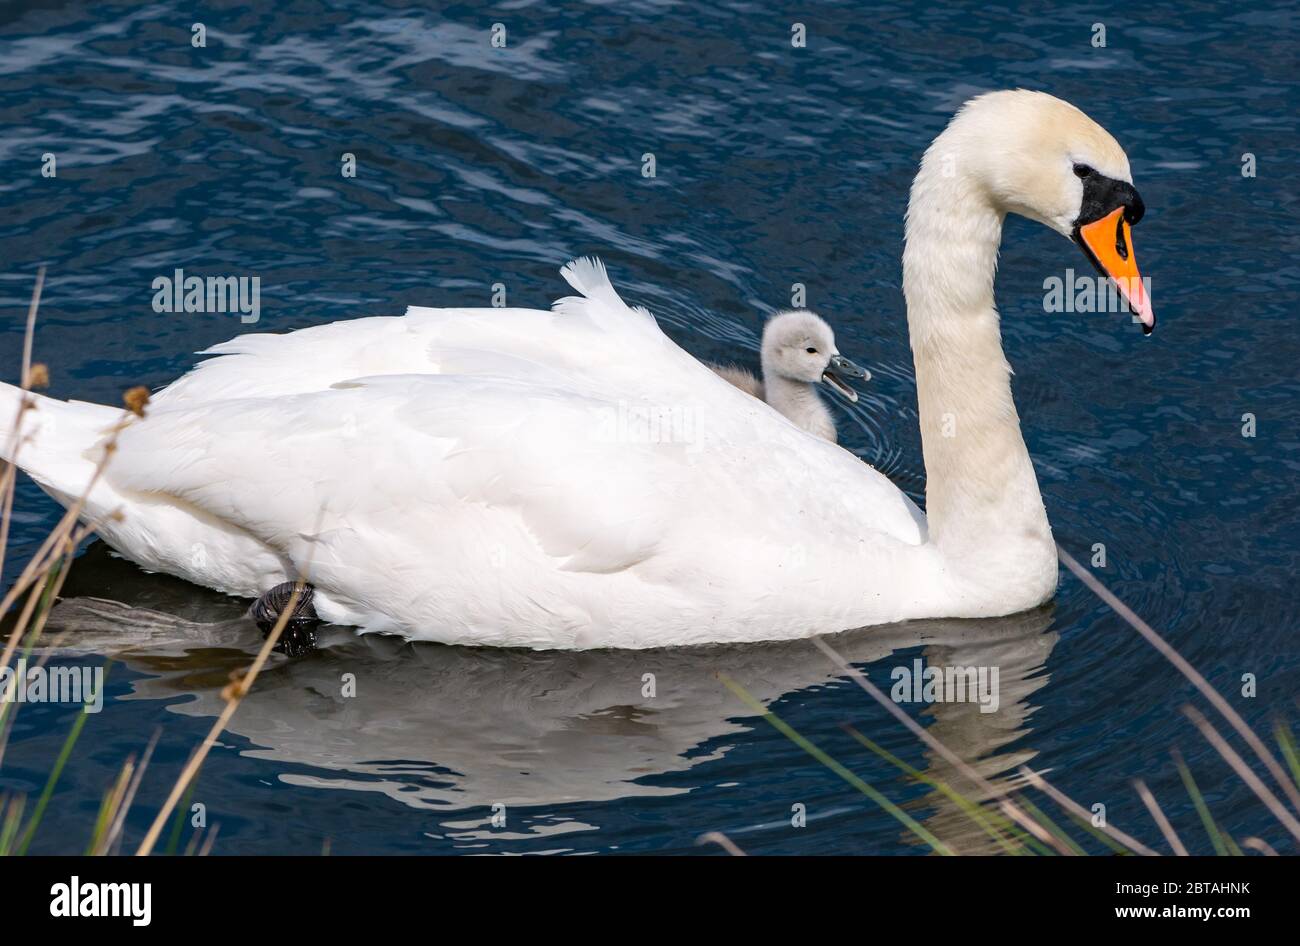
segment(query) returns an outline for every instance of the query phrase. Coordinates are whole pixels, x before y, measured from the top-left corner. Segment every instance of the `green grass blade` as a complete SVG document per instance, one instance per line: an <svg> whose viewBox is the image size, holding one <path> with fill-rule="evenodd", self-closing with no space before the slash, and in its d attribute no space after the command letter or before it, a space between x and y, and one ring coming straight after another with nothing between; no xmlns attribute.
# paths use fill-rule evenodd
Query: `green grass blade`
<svg viewBox="0 0 1300 946"><path fill-rule="evenodd" d="M1190 771L1180 753L1176 751L1173 754L1182 781L1207 832L1217 855L1222 856L1228 856L1228 849L1221 832L1210 813L1208 808Z"/></svg>
<svg viewBox="0 0 1300 946"><path fill-rule="evenodd" d="M84 709L78 713L34 809L31 820L23 834L16 853L20 856L25 855L39 825L55 787L89 716Z"/></svg>
<svg viewBox="0 0 1300 946"><path fill-rule="evenodd" d="M1086 852L1048 816L1038 808L1021 793L1017 799L1017 803L1026 810L1033 819L1069 848L1076 855L1086 856Z"/></svg>
<svg viewBox="0 0 1300 946"><path fill-rule="evenodd" d="M907 814L872 787L800 734L760 703L739 684L723 674L718 674L718 678L745 704L768 721L775 728L815 759L824 765L887 812L938 853L950 856L956 853Z"/></svg>
<svg viewBox="0 0 1300 946"><path fill-rule="evenodd" d="M112 799L116 791L117 783L106 790L102 799L93 829L91 839L84 853L85 856L92 856L97 848L108 827L111 815Z"/></svg>
<svg viewBox="0 0 1300 946"><path fill-rule="evenodd" d="M851 726L845 725L844 730L861 744L884 760L898 768L911 778L935 789L950 799L1009 854L1014 856L1024 854L1024 838L1035 842L1044 853L1049 853L1046 848L1026 833L1016 827L1007 819L997 816L996 820L976 802L964 796L944 782L926 775L877 744ZM1009 831L1022 845L1018 848L1007 839L999 828Z"/></svg>
<svg viewBox="0 0 1300 946"><path fill-rule="evenodd" d="M1295 742L1289 724L1279 719L1274 727L1274 733L1291 774L1297 785L1300 786L1300 755L1297 750Z"/></svg>
<svg viewBox="0 0 1300 946"><path fill-rule="evenodd" d="M182 797L181 801L177 806L165 854L174 856L179 844L185 816L189 814L190 805L200 773L196 772Z"/></svg>
<svg viewBox="0 0 1300 946"><path fill-rule="evenodd" d="M11 856L14 840L17 836L21 823L26 800L25 796L15 796L7 799L7 806L0 806L5 808L4 820L0 827L0 856Z"/></svg>

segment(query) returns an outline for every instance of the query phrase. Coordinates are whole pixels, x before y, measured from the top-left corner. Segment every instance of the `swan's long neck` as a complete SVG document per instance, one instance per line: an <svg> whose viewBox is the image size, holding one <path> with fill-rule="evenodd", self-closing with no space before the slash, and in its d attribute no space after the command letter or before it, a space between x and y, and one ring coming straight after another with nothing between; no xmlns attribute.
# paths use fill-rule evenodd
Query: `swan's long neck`
<svg viewBox="0 0 1300 946"><path fill-rule="evenodd" d="M799 427L824 439L836 441L836 431L833 417L829 409L819 395L813 384L784 377L769 369L765 362L764 367L764 400L772 407Z"/></svg>
<svg viewBox="0 0 1300 946"><path fill-rule="evenodd" d="M997 589L1026 584L1027 607L1050 595L1057 579L1055 549L1032 464L1022 436L1010 384L1011 370L1003 354L993 287L1003 216L973 179L961 174L960 162L943 161L943 136L931 147L913 186L907 220L904 259L904 287L918 390L919 412L927 480L926 501L930 538L960 578Z"/></svg>

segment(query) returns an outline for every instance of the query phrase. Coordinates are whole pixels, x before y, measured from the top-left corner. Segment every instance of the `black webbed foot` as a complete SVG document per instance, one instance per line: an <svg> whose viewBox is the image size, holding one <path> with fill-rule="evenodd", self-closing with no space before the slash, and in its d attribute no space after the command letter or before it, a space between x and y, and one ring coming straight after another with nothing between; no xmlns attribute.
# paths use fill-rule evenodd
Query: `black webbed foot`
<svg viewBox="0 0 1300 946"><path fill-rule="evenodd" d="M316 629L320 623L313 606L314 589L310 584L288 581L275 586L259 597L249 609L249 614L265 637L271 633L298 588L298 593L293 612L284 627L274 649L291 657L301 656L316 647Z"/></svg>

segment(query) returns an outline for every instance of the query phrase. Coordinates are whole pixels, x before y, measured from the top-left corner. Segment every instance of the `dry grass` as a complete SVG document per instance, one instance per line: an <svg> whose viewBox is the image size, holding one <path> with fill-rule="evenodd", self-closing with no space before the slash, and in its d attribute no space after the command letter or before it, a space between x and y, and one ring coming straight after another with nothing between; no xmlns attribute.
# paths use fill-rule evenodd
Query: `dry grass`
<svg viewBox="0 0 1300 946"><path fill-rule="evenodd" d="M81 523L88 497L116 452L119 433L148 410L148 390L140 386L124 391L122 419L108 431L103 455L78 498L72 503L0 601L0 615L7 615L20 601L24 601L0 655L0 668L8 668L16 653L30 656L41 639L49 613L70 571L77 547L96 530L97 521ZM302 589L301 581L250 667L235 674L221 693L226 702L223 710L180 774L136 852L146 856L154 850L169 817L192 786L206 756L255 681L293 613ZM25 817L28 799L20 795L0 796L0 855L25 854L42 820L53 791L89 717L83 712L77 716L30 816ZM126 818L138 792L157 741L155 733L138 760L130 757L104 795L87 854L110 854L120 849ZM50 382L48 368L31 361L35 322L45 278L43 266L38 274L28 314L24 346L21 389L25 393L11 427L14 461L20 455L24 442L24 420L34 404L25 394ZM5 461L0 472L0 562L7 548L17 474L17 462ZM0 762L21 703L0 701ZM208 854L217 836L215 825L201 842L197 834L191 840L188 853Z"/></svg>

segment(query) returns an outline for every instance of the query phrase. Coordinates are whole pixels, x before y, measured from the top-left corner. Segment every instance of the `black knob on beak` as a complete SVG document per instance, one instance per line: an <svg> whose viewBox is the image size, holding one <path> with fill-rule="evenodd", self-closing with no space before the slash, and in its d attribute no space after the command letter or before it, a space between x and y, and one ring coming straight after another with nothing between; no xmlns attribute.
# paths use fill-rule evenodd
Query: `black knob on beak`
<svg viewBox="0 0 1300 946"><path fill-rule="evenodd" d="M1144 215L1145 211L1145 205L1137 190L1128 184L1129 198L1125 203L1125 220L1131 225L1138 223Z"/></svg>

